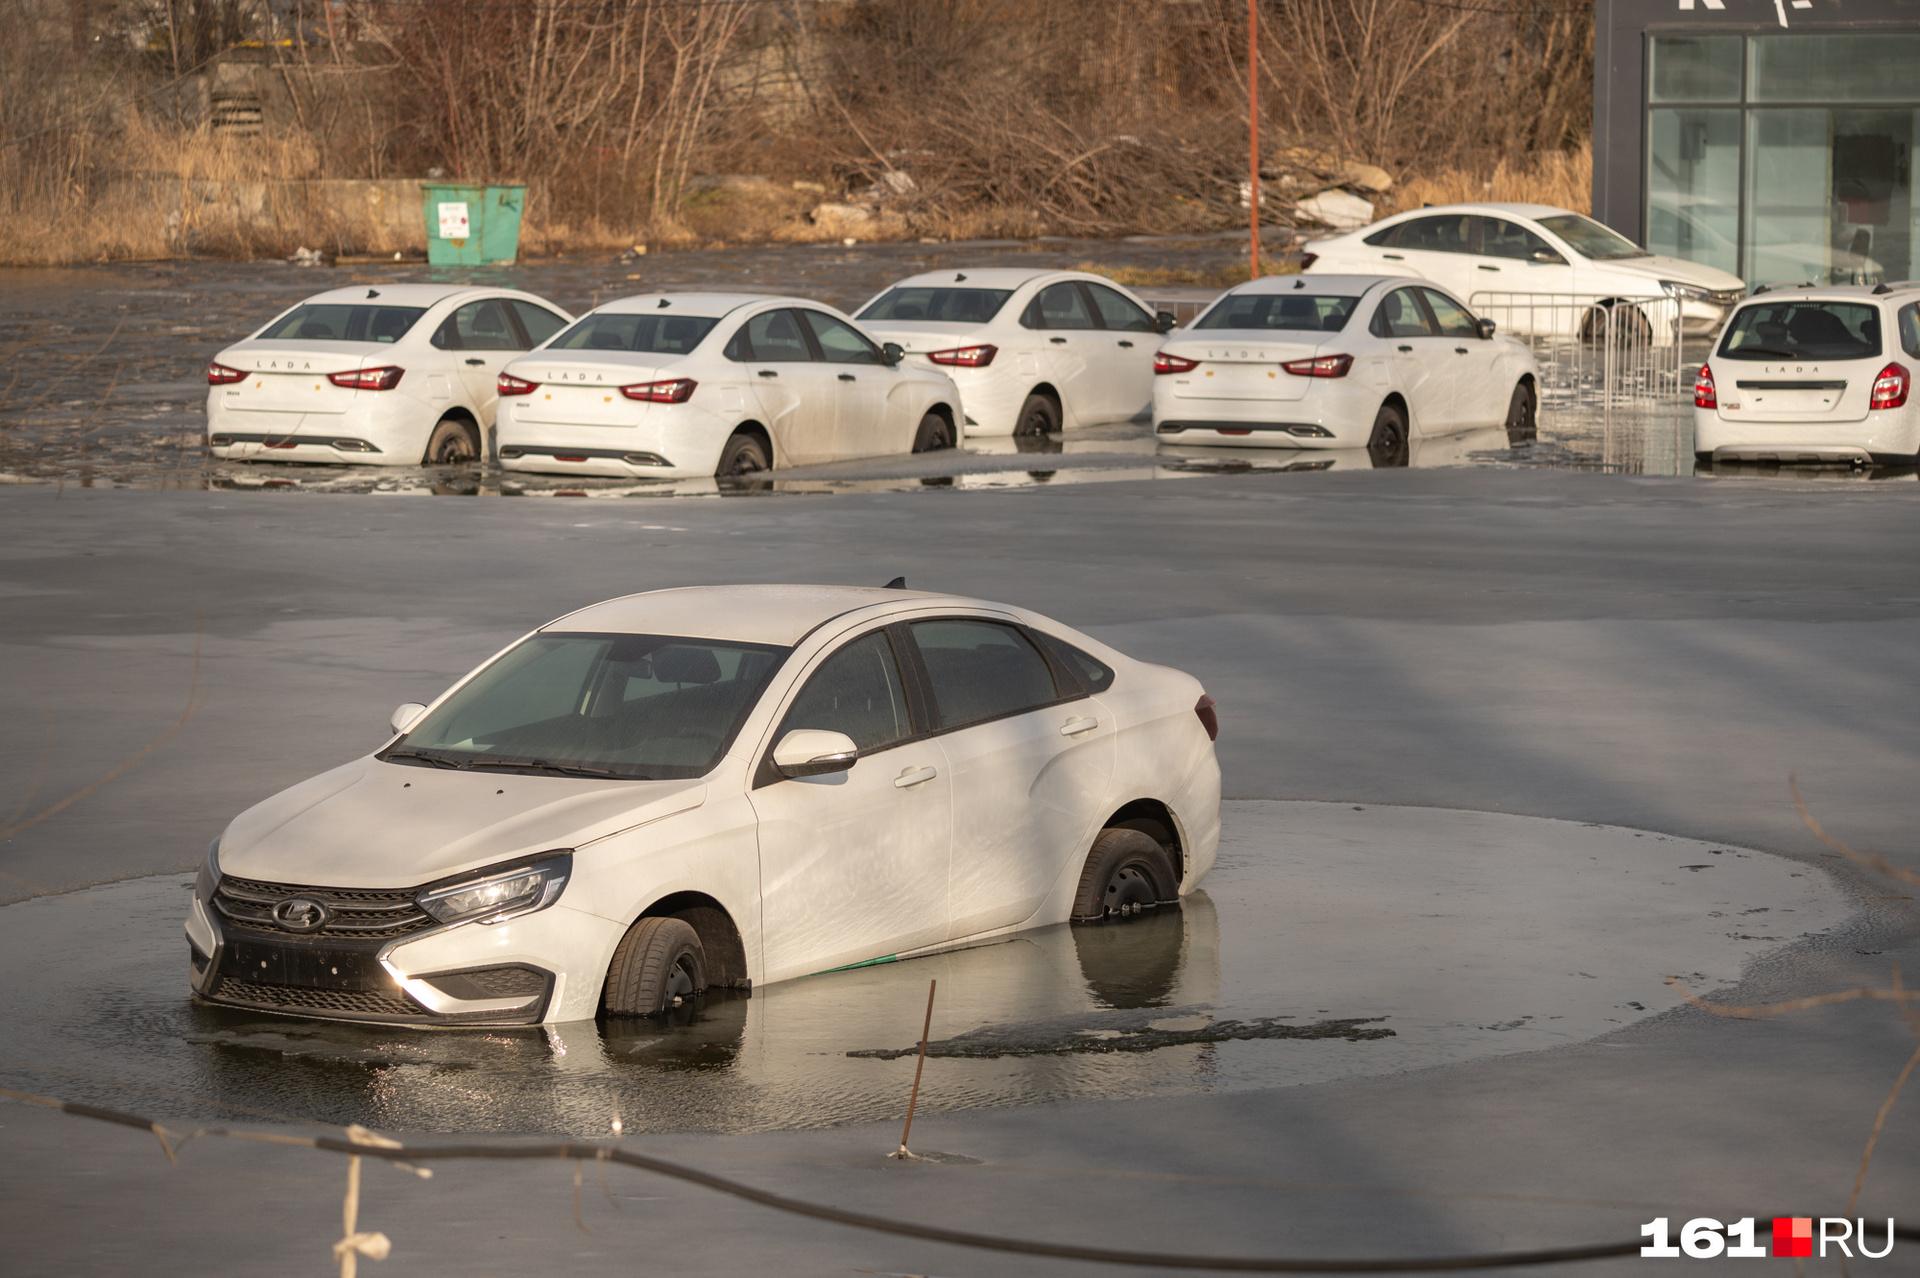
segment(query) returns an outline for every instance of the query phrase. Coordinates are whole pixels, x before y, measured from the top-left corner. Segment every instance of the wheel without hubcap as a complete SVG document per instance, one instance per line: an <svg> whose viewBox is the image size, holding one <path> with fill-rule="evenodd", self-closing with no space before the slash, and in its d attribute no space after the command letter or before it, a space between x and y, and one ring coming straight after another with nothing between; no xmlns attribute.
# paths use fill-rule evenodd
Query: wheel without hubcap
<svg viewBox="0 0 1920 1278"><path fill-rule="evenodd" d="M728 441L715 472L718 478L738 478L763 472L772 468L765 446L757 437L745 432L737 432Z"/></svg>
<svg viewBox="0 0 1920 1278"><path fill-rule="evenodd" d="M1537 407L1532 387L1525 381L1516 384L1511 397L1505 425L1510 444L1533 441L1537 436Z"/></svg>
<svg viewBox="0 0 1920 1278"><path fill-rule="evenodd" d="M433 465L461 465L473 463L479 455L477 430L461 418L451 416L440 419L429 438L422 464Z"/></svg>
<svg viewBox="0 0 1920 1278"><path fill-rule="evenodd" d="M1015 436L1040 436L1056 433L1060 428L1060 409L1048 396L1035 393L1028 396L1022 406L1016 421Z"/></svg>
<svg viewBox="0 0 1920 1278"><path fill-rule="evenodd" d="M608 971L603 1001L607 1014L614 1016L657 1016L698 996L706 987L704 952L696 930L682 918L654 916L638 920L618 945Z"/></svg>
<svg viewBox="0 0 1920 1278"><path fill-rule="evenodd" d="M954 446L952 429L944 417L930 411L922 418L916 433L916 437L912 450L915 454L949 449Z"/></svg>
<svg viewBox="0 0 1920 1278"><path fill-rule="evenodd" d="M1117 828L1103 831L1091 849L1077 889L1071 917L1075 923L1125 920L1177 899L1178 883L1171 856L1161 844L1140 830Z"/></svg>
<svg viewBox="0 0 1920 1278"><path fill-rule="evenodd" d="M1367 447L1376 468L1408 465L1408 432L1405 417L1397 407L1387 404L1378 410Z"/></svg>

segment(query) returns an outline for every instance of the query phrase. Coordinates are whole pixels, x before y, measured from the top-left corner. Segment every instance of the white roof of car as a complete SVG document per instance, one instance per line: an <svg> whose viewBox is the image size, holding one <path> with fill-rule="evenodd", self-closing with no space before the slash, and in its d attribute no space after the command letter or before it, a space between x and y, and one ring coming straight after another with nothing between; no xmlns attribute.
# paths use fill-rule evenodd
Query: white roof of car
<svg viewBox="0 0 1920 1278"><path fill-rule="evenodd" d="M827 309L833 309L811 299L769 294L702 292L656 292L617 298L600 304L595 310L601 312L627 313L660 310L675 313L703 316L720 316L740 307L773 302Z"/></svg>
<svg viewBox="0 0 1920 1278"><path fill-rule="evenodd" d="M1418 280L1402 276L1302 273L1286 275L1271 275L1234 286L1230 291L1237 294L1289 293L1297 290L1325 295L1359 295L1377 285L1392 283L1425 284L1432 286L1432 281Z"/></svg>
<svg viewBox="0 0 1920 1278"><path fill-rule="evenodd" d="M369 302L393 306L429 307L453 297L474 293L512 293L516 290L477 288L471 285L421 284L360 284L327 291L306 299L308 303Z"/></svg>
<svg viewBox="0 0 1920 1278"><path fill-rule="evenodd" d="M1486 213L1503 214L1537 220L1541 218L1576 214L1574 210L1531 203L1503 202L1465 203L1429 206L1394 215L1398 217L1432 215Z"/></svg>
<svg viewBox="0 0 1920 1278"><path fill-rule="evenodd" d="M1905 299L1909 295L1920 291L1920 281L1892 281L1884 285L1884 291L1876 291L1875 287L1860 285L1813 284L1774 286L1748 296L1743 302L1763 302L1783 296L1817 299L1841 299L1871 302L1898 298Z"/></svg>
<svg viewBox="0 0 1920 1278"><path fill-rule="evenodd" d="M1038 278L1059 276L1092 278L1088 272L1066 270L1055 268L1003 267L971 268L963 267L921 273L895 282L889 288L912 286L946 286L1012 290Z"/></svg>
<svg viewBox="0 0 1920 1278"><path fill-rule="evenodd" d="M973 607L981 601L910 590L850 586L751 584L670 588L631 595L588 606L549 623L546 630L671 635L789 646L823 623L852 611L878 604L944 602Z"/></svg>

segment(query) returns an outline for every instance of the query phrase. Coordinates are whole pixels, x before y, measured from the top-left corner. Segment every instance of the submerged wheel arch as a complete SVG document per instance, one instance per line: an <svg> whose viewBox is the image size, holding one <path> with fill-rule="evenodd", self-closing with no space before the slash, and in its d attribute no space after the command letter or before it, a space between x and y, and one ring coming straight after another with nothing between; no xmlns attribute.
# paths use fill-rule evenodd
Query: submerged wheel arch
<svg viewBox="0 0 1920 1278"><path fill-rule="evenodd" d="M653 903L634 920L635 924L647 917L678 917L692 926L701 943L710 988L748 988L750 984L743 940L738 927L727 910L715 899L700 892L684 891L669 895Z"/></svg>
<svg viewBox="0 0 1920 1278"><path fill-rule="evenodd" d="M1184 852L1177 819L1170 808L1160 800L1143 798L1131 801L1110 815L1102 824L1102 829L1123 828L1136 830L1150 836L1165 849L1172 860L1177 882L1185 880Z"/></svg>

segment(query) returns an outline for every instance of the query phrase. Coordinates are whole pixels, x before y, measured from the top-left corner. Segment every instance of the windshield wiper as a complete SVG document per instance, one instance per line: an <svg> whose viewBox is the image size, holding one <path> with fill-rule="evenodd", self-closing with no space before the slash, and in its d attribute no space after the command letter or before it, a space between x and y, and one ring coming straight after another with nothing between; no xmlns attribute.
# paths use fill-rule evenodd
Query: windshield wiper
<svg viewBox="0 0 1920 1278"><path fill-rule="evenodd" d="M534 773L603 779L639 780L646 778L593 765L562 763L536 759L484 759L464 765L469 770Z"/></svg>
<svg viewBox="0 0 1920 1278"><path fill-rule="evenodd" d="M460 770L467 766L453 759L412 749L394 749L381 756L384 761L418 761L432 766Z"/></svg>

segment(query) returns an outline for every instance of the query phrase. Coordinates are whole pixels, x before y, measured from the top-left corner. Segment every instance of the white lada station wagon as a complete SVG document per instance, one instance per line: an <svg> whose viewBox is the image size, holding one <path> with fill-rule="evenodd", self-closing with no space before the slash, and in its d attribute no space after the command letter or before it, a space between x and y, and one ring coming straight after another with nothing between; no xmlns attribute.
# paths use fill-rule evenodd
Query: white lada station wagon
<svg viewBox="0 0 1920 1278"><path fill-rule="evenodd" d="M295 785L240 814L210 848L186 920L192 992L207 1002L275 1013L419 1025L511 1025L657 1013L710 987L748 988L859 963L973 944L1046 924L1119 920L1175 901L1198 884L1217 854L1220 788L1214 703L1190 675L1131 659L1091 638L1024 609L896 588L740 586L665 590L612 600L561 617L506 648L428 706L402 705L380 750Z"/></svg>

